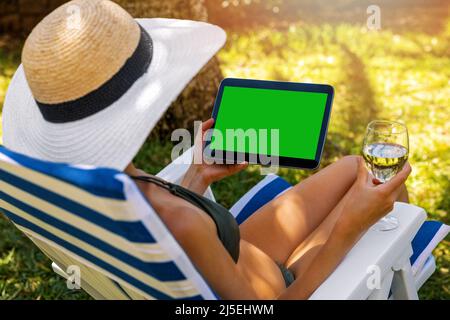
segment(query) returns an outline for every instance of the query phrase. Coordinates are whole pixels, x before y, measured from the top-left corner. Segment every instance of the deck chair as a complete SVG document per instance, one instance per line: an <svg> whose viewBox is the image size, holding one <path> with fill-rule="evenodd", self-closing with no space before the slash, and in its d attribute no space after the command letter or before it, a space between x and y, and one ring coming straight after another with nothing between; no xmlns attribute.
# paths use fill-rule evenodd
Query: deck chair
<svg viewBox="0 0 450 320"><path fill-rule="evenodd" d="M122 172L113 169L55 163L37 160L0 147L0 208L3 213L53 261L52 266L55 272L66 278L71 275L69 271L74 265L80 272L81 288L96 299L220 299L199 273L132 180ZM412 205L396 203L391 214L400 220L400 227L390 232L368 231L348 254L331 276L313 293L312 299L418 299L417 290L434 270L434 259L430 256L432 241L424 243L431 233L433 241L439 241L448 230L442 225L436 225L438 229L421 236L420 245L422 252L414 252L412 245L426 217L424 210ZM245 195L231 210L240 224L259 207L288 189L290 185L280 177L269 175ZM178 183L188 168L193 153L189 150L160 172L159 177ZM374 266L378 267L379 286L368 285ZM208 189L205 195L214 200L212 190ZM411 256L416 257L411 265Z"/></svg>

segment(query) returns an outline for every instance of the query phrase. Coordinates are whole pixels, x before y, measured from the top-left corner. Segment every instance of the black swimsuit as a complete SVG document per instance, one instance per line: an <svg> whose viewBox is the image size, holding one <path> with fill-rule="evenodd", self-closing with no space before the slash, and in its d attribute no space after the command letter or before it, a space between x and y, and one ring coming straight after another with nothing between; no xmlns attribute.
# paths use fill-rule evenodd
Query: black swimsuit
<svg viewBox="0 0 450 320"><path fill-rule="evenodd" d="M240 243L240 234L239 227L234 217L226 208L215 202L188 189L152 176L129 176L133 179L146 182L153 183L169 191L173 194L191 203L206 212L215 222L219 238L225 248L229 253L233 260L237 263L239 257ZM295 280L293 273L282 264L278 263L277 264L285 281L286 287L287 287Z"/></svg>
<svg viewBox="0 0 450 320"><path fill-rule="evenodd" d="M165 181L161 179L149 176L132 176L130 177L136 180L153 183L168 190L173 194L191 203L206 212L214 221L216 225L219 238L227 251L228 251L233 260L237 263L239 256L240 233L238 224L232 214L225 208L219 204L211 200L185 188L175 184Z"/></svg>

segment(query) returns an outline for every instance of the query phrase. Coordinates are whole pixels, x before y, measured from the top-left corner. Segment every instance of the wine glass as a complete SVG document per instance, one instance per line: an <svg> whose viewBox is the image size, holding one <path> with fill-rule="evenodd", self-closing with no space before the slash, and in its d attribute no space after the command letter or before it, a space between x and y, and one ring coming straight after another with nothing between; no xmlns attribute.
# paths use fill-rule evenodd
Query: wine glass
<svg viewBox="0 0 450 320"><path fill-rule="evenodd" d="M409 148L409 141L407 128L404 124L393 121L376 120L369 123L367 127L364 139L362 152L366 165L374 177L382 183L389 181L402 169L408 158ZM384 217L376 224L375 228L381 231L386 231L394 229L398 227L398 220L394 217Z"/></svg>

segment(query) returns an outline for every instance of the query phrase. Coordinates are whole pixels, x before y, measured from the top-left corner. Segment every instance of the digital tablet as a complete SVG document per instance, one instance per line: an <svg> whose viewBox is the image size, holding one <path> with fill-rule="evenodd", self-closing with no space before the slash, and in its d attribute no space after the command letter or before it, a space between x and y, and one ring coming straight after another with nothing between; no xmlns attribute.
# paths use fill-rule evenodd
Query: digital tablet
<svg viewBox="0 0 450 320"><path fill-rule="evenodd" d="M332 86L323 84L317 84L226 78L221 82L213 109L214 127L207 136L204 153L207 159L220 163L236 163L244 161L254 164L260 164L266 166L275 166L313 169L319 166L325 141L331 109L334 91Z"/></svg>

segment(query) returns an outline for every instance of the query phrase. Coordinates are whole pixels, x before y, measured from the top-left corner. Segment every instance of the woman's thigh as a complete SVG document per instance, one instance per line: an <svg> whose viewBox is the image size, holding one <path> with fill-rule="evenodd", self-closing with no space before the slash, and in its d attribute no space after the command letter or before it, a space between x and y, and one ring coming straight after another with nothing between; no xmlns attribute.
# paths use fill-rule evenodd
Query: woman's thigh
<svg viewBox="0 0 450 320"><path fill-rule="evenodd" d="M286 266L295 273L295 278L299 278L307 269L319 251L329 238L332 231L337 221L341 215L348 199L348 198L352 196L352 186L338 203L325 218L316 229L313 230L297 247L286 261Z"/></svg>
<svg viewBox="0 0 450 320"><path fill-rule="evenodd" d="M356 178L357 166L356 156L346 156L299 183L282 195L271 201L256 212L241 225L241 237L264 251L277 262L284 263L292 253L319 225L339 202L351 186Z"/></svg>

